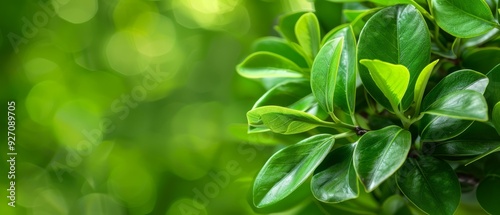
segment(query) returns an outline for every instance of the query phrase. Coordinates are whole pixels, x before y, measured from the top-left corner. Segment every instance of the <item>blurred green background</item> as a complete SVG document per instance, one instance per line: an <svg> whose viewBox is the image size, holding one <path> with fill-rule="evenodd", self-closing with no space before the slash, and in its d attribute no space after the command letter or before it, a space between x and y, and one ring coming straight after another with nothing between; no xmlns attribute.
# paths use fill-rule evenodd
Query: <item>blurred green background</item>
<svg viewBox="0 0 500 215"><path fill-rule="evenodd" d="M234 68L250 51L252 42L259 37L277 34L272 28L279 15L293 11L311 10L312 4L305 0L106 0L5 0L0 7L0 72L0 98L5 116L0 127L5 134L7 130L7 101L16 101L16 208L8 207L5 196L0 206L0 214L162 214L171 215L194 214L254 214L247 200L253 178L275 148L254 145L257 137L248 138L245 133L245 113L265 90L259 83L238 77ZM3 140L0 180L2 195L7 196L8 181L7 143Z"/></svg>

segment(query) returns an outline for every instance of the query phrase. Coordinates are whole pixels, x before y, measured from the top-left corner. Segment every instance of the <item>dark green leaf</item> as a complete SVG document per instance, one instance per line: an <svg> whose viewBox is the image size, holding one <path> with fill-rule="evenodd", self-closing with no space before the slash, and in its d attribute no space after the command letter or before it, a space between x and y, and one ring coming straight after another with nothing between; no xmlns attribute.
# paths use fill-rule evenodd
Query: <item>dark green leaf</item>
<svg viewBox="0 0 500 215"><path fill-rule="evenodd" d="M406 202L405 198L401 196L396 194L386 199L382 205L382 210L381 214L384 215L405 215L412 214L412 213L406 203Z"/></svg>
<svg viewBox="0 0 500 215"><path fill-rule="evenodd" d="M316 58L311 71L311 85L314 93L321 107L328 112L333 113L334 107L338 107L347 114L353 115L355 102L356 88L356 73L357 69L356 54L356 43L354 34L351 27L346 24L334 29L329 35L330 41L325 44Z"/></svg>
<svg viewBox="0 0 500 215"><path fill-rule="evenodd" d="M426 153L435 156L446 158L454 158L478 156L500 146L500 141L490 141L480 139L476 140L449 140L444 142L434 143L424 143Z"/></svg>
<svg viewBox="0 0 500 215"><path fill-rule="evenodd" d="M414 158L410 158L406 161L404 166L397 172L397 184L403 193L414 205L429 214L444 215L452 215L457 208L460 202L461 191L457 176L452 168L445 162L436 158L428 156L423 156L416 159Z"/></svg>
<svg viewBox="0 0 500 215"><path fill-rule="evenodd" d="M488 72L500 63L500 48L496 47L487 47L485 48L478 48L464 55L463 62L463 66L480 72L484 74Z"/></svg>
<svg viewBox="0 0 500 215"><path fill-rule="evenodd" d="M287 134L292 134L301 133L315 128L319 126L326 126L330 125L329 123L321 120L315 116L301 111L296 110L278 106L265 106L253 109L247 113L248 124L253 127L262 128L268 128L272 131L276 133Z"/></svg>
<svg viewBox="0 0 500 215"><path fill-rule="evenodd" d="M319 23L316 16L312 13L306 13L301 16L297 22L295 26L295 32L298 42L302 47L306 54L310 59L314 59L314 58L319 51L321 39Z"/></svg>
<svg viewBox="0 0 500 215"><path fill-rule="evenodd" d="M352 156L355 146L354 144L349 144L336 149L330 153L319 168L324 165L328 167L321 170L313 176L311 183L311 189L315 198L323 202L334 203L342 202L350 199L357 198L359 194L358 181L352 162Z"/></svg>
<svg viewBox="0 0 500 215"><path fill-rule="evenodd" d="M358 51L358 59L376 59L394 64L401 64L408 68L410 75L410 80L409 85L402 102L402 109L405 110L410 106L414 98L413 93L414 87L418 77L423 68L429 63L431 45L429 32L424 19L420 13L411 5L398 5L382 9L370 18L363 29L359 38ZM359 73L365 87L374 99L390 110L393 110L389 102L375 84L366 68L360 67Z"/></svg>
<svg viewBox="0 0 500 215"><path fill-rule="evenodd" d="M295 26L298 20L302 15L306 13L307 12L294 12L296 13L292 13L284 15L279 18L279 23L277 27L276 25L276 30L286 39L291 42L298 43L295 32Z"/></svg>
<svg viewBox="0 0 500 215"><path fill-rule="evenodd" d="M492 113L492 122L498 133L500 136L500 102L498 102L494 107Z"/></svg>
<svg viewBox="0 0 500 215"><path fill-rule="evenodd" d="M314 3L315 13L317 16L320 24L322 28L326 31L328 31L334 28L342 23L342 14L343 4L339 3L331 2L323 0L315 0Z"/></svg>
<svg viewBox="0 0 500 215"><path fill-rule="evenodd" d="M486 101L481 93L471 90L460 90L446 95L438 99L423 111L423 113L442 116L453 118L464 119L469 120L488 121L488 107Z"/></svg>
<svg viewBox="0 0 500 215"><path fill-rule="evenodd" d="M274 37L267 37L259 39L255 42L253 48L255 52L262 51L271 52L282 56L292 61L302 68L309 68L309 64L306 60L304 56L291 44L280 38Z"/></svg>
<svg viewBox="0 0 500 215"><path fill-rule="evenodd" d="M477 188L476 195L478 201L482 208L491 214L500 214L500 205L498 200L500 199L500 175L490 175L482 180Z"/></svg>
<svg viewBox="0 0 500 215"><path fill-rule="evenodd" d="M443 30L456 37L467 38L478 36L487 32L499 24L494 22L492 14L487 4L482 0L470 0L466 1L460 0L430 0L431 12L434 16L437 23Z"/></svg>
<svg viewBox="0 0 500 215"><path fill-rule="evenodd" d="M313 136L298 143L287 147L277 152L268 160L255 179L253 190L253 200L256 207L261 208L275 204L289 195L296 189L312 174L314 170L322 161L328 153L333 145L335 140L331 135L322 134Z"/></svg>
<svg viewBox="0 0 500 215"><path fill-rule="evenodd" d="M359 140L353 156L354 156L353 161L356 172L368 192L372 191L379 185L396 171L397 171L404 162L410 149L411 143L411 135L409 131L404 130L397 126L391 126L375 131L371 131L363 135Z"/></svg>
<svg viewBox="0 0 500 215"><path fill-rule="evenodd" d="M441 141L445 140L450 139L459 135L467 129L474 121L463 120L459 119L446 117L442 116L428 115L424 115L420 121L419 125L421 140L426 142L431 141Z"/></svg>
<svg viewBox="0 0 500 215"><path fill-rule="evenodd" d="M369 71L370 75L378 88L382 91L383 95L388 99L393 109L397 109L403 98L408 87L410 76L408 69L402 65L397 65L385 62L378 60L367 60L365 59L360 61Z"/></svg>
<svg viewBox="0 0 500 215"><path fill-rule="evenodd" d="M487 73L487 77L489 78L489 83L484 94L485 97L488 103L489 107L493 107L496 103L500 101L500 64L496 65L492 70Z"/></svg>
<svg viewBox="0 0 500 215"><path fill-rule="evenodd" d="M273 78L280 77L295 78L299 78L303 76L301 72L303 70L293 62L286 58L276 54L269 52L256 52L245 59L242 63L237 66L237 70L240 75L247 78Z"/></svg>
<svg viewBox="0 0 500 215"><path fill-rule="evenodd" d="M372 8L374 9L363 10L363 13L357 16L356 17L350 24L353 28L354 33L358 36L359 35L366 24L366 23L376 12L380 10L380 8Z"/></svg>

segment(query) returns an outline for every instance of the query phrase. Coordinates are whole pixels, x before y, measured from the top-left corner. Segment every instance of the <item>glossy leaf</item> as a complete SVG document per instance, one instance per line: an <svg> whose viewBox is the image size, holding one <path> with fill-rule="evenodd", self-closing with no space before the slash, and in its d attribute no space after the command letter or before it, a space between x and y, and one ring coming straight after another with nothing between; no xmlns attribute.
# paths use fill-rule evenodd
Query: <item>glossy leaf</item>
<svg viewBox="0 0 500 215"><path fill-rule="evenodd" d="M488 120L488 107L486 101L481 93L471 90L461 90L446 95L438 99L427 108L424 111L424 113L429 114L461 119L471 120L486 121Z"/></svg>
<svg viewBox="0 0 500 215"><path fill-rule="evenodd" d="M482 208L491 214L500 214L500 205L497 200L500 199L500 175L489 175L481 181L477 188L476 195L478 201Z"/></svg>
<svg viewBox="0 0 500 215"><path fill-rule="evenodd" d="M309 65L304 56L291 44L280 38L274 37L265 37L258 40L254 43L253 48L255 52L263 51L270 52L277 54L286 58L292 61L302 68L309 68Z"/></svg>
<svg viewBox="0 0 500 215"><path fill-rule="evenodd" d="M319 51L321 39L319 23L317 17L312 13L306 13L301 16L298 20L295 26L295 34L299 44L301 45L304 50L306 54L310 59L314 59L314 58Z"/></svg>
<svg viewBox="0 0 500 215"><path fill-rule="evenodd" d="M410 76L408 87L402 102L402 109L405 110L410 106L414 98L413 93L414 87L418 77L423 68L429 63L431 45L429 31L422 15L411 5L396 5L381 10L371 17L361 32L358 45L358 59L377 59L388 63L404 65L408 69ZM365 87L372 97L388 109L392 110L390 103L385 97L382 92L376 85L372 79L369 72L366 68L359 67L359 73Z"/></svg>
<svg viewBox="0 0 500 215"><path fill-rule="evenodd" d="M275 153L266 163L260 171L255 180L253 190L253 202L256 207L261 208L275 204L289 195L303 183L312 174L314 170L322 161L328 153L333 145L335 140L331 135L321 134L313 136L293 145L291 145Z"/></svg>
<svg viewBox="0 0 500 215"><path fill-rule="evenodd" d="M311 85L313 92L318 100L321 107L328 112L332 113L334 108L338 107L343 111L353 116L355 103L356 87L356 73L357 69L356 54L356 46L355 37L351 27L346 24L332 30L329 37L330 41L325 44L316 58L311 71Z"/></svg>
<svg viewBox="0 0 500 215"><path fill-rule="evenodd" d="M481 35L489 31L499 24L494 22L492 14L487 4L482 0L470 0L466 1L458 0L430 0L431 12L434 16L437 23L443 30L454 36L464 38L469 38Z"/></svg>
<svg viewBox="0 0 500 215"><path fill-rule="evenodd" d="M380 10L380 8L372 8L374 9L365 10L359 15L355 17L355 18L350 24L352 27L355 34L355 35L359 35L366 24L366 23L376 12Z"/></svg>
<svg viewBox="0 0 500 215"><path fill-rule="evenodd" d="M291 42L298 43L295 32L295 26L298 20L302 15L306 13L307 12L294 12L296 13L292 13L284 15L279 18L279 23L277 27L276 25L276 30L287 40Z"/></svg>
<svg viewBox="0 0 500 215"><path fill-rule="evenodd" d="M492 113L492 122L498 133L500 136L500 102L498 102L494 107Z"/></svg>
<svg viewBox="0 0 500 215"><path fill-rule="evenodd" d="M336 93L337 89L339 68L340 66L341 56L344 40L343 38L337 38L326 43L321 50L314 62L311 71L311 85L312 91L318 101L321 108L330 113L333 113L336 102L334 100L336 96L339 92Z"/></svg>
<svg viewBox="0 0 500 215"><path fill-rule="evenodd" d="M259 128L268 128L272 131L276 133L285 134L292 134L301 133L315 128L319 126L325 126L329 125L328 122L323 121L313 115L300 111L292 109L282 107L278 106L266 106L253 109L247 113L248 125Z"/></svg>
<svg viewBox="0 0 500 215"><path fill-rule="evenodd" d="M459 70L448 75L443 79L427 94L422 102L422 109L425 110L435 101L451 93L462 90L472 90L483 93L488 85L488 78L483 74L470 70ZM469 121L442 116L424 115L419 124L420 135L423 141L440 141L452 138L458 135L467 129L474 121Z"/></svg>
<svg viewBox="0 0 500 215"><path fill-rule="evenodd" d="M414 96L414 101L416 104L416 110L420 110L420 108L426 87L431 74L435 66L438 62L440 60L435 60L424 68L418 77L417 81L415 85Z"/></svg>
<svg viewBox="0 0 500 215"><path fill-rule="evenodd" d="M323 202L334 203L342 202L347 200L357 198L359 194L358 181L352 161L352 156L355 146L356 145L350 144L351 145L346 145L336 149L327 156L323 163L318 169L321 169L322 166L327 166L312 177L311 188L313 194L315 198Z"/></svg>
<svg viewBox="0 0 500 215"><path fill-rule="evenodd" d="M388 99L391 104L391 107L398 108L398 106L401 102L403 98L408 87L410 76L408 69L405 66L393 64L377 60L368 60L364 59L359 62L368 68L370 74L373 80L377 86L382 92L384 96Z"/></svg>
<svg viewBox="0 0 500 215"><path fill-rule="evenodd" d="M237 70L240 75L247 78L275 78L280 77L295 78L299 78L303 76L301 72L302 70L300 67L290 60L286 58L276 54L269 52L256 52L245 59L242 63L237 66Z"/></svg>
<svg viewBox="0 0 500 215"><path fill-rule="evenodd" d="M454 171L446 162L430 156L423 156L418 158L410 158L406 161L404 166L397 172L397 183L400 189L407 198L416 206L420 209L429 214L444 215L453 215L460 202L461 191L458 179Z"/></svg>
<svg viewBox="0 0 500 215"><path fill-rule="evenodd" d="M363 135L359 140L353 156L354 167L358 176L366 188L367 192L371 192L395 172L396 172L405 161L411 145L411 135L409 131L404 130L397 126L391 126L378 130L369 132Z"/></svg>
<svg viewBox="0 0 500 215"><path fill-rule="evenodd" d="M435 156L446 158L459 158L464 157L464 158L481 155L487 152L500 146L500 141L491 141L479 139L475 140L450 140L442 142L436 143L433 142L425 144L425 148L427 153Z"/></svg>

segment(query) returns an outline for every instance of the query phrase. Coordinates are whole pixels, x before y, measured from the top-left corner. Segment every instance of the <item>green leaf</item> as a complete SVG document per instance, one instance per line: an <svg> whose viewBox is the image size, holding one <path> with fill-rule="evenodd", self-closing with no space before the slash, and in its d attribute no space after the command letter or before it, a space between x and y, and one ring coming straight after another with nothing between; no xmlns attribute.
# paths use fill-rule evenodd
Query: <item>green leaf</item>
<svg viewBox="0 0 500 215"><path fill-rule="evenodd" d="M304 112L283 107L277 106L266 106L262 107L259 107L251 110L247 113L248 125L259 128L268 128L272 131L276 133L285 134L292 134L301 133L315 128L319 126L330 126L329 122L326 122L321 120L315 116Z"/></svg>
<svg viewBox="0 0 500 215"><path fill-rule="evenodd" d="M420 108L421 104L428 81L436 64L437 64L439 60L435 60L424 68L418 77L417 81L415 85L414 96L414 101L416 104L416 110L420 112Z"/></svg>
<svg viewBox="0 0 500 215"><path fill-rule="evenodd" d="M471 90L461 90L446 95L438 99L427 108L425 109L423 113L442 116L453 118L470 120L487 121L488 119L488 107L486 101L481 93Z"/></svg>
<svg viewBox="0 0 500 215"><path fill-rule="evenodd" d="M408 87L410 76L408 69L402 65L397 65L385 62L378 60L368 60L364 59L359 62L368 68L370 74L374 82L391 104L392 109L398 108L398 106L402 100Z"/></svg>
<svg viewBox="0 0 500 215"><path fill-rule="evenodd" d="M328 203L337 203L352 199L357 198L359 194L358 182L352 161L352 155L356 144L349 144L336 149L328 155L322 165L318 166L319 171L312 177L311 186L312 192L316 199Z"/></svg>
<svg viewBox="0 0 500 215"><path fill-rule="evenodd" d="M430 3L431 11L438 25L445 31L454 36L462 38L469 38L481 35L489 31L499 24L494 22L494 18L487 4L482 0L469 0L465 1L461 0L431 0Z"/></svg>
<svg viewBox="0 0 500 215"><path fill-rule="evenodd" d="M417 79L420 73L429 62L431 46L429 31L424 19L418 10L412 5L397 5L390 7L384 8L371 17L361 32L358 45L358 59L375 59L394 64L400 64L406 67L410 74L410 79L407 92L403 98L401 107L404 111L410 106L414 98L413 93ZM391 104L385 97L382 92L376 85L372 79L369 72L366 68L359 67L359 73L365 87L372 97L389 110L392 110Z"/></svg>
<svg viewBox="0 0 500 215"><path fill-rule="evenodd" d="M375 131L371 131L363 135L359 140L353 155L353 160L355 169L358 176L364 185L367 192L371 192L395 172L396 172L405 161L411 146L411 135L409 131L404 130L397 126L388 126L388 127Z"/></svg>
<svg viewBox="0 0 500 215"><path fill-rule="evenodd" d="M276 25L276 30L287 40L291 42L298 43L298 41L295 35L295 26L300 17L307 12L294 12L296 13L292 13L284 15L279 18L279 22L277 27Z"/></svg>
<svg viewBox="0 0 500 215"><path fill-rule="evenodd" d="M451 93L462 90L472 90L483 93L488 85L488 78L483 74L470 70L459 70L448 75L444 78L427 94L422 102L422 109L425 110L433 103L437 100ZM442 116L428 115L424 115L419 123L420 135L423 141L441 141L455 137L467 129L474 121L470 121Z"/></svg>
<svg viewBox="0 0 500 215"><path fill-rule="evenodd" d="M492 214L500 214L500 205L497 200L500 199L500 175L489 175L481 181L477 189L476 193L476 197L481 207L489 213Z"/></svg>
<svg viewBox="0 0 500 215"><path fill-rule="evenodd" d="M237 70L240 75L247 78L275 78L279 77L294 78L299 78L303 76L301 72L303 70L292 61L286 58L276 54L269 52L256 52L246 58L242 63L237 66Z"/></svg>
<svg viewBox="0 0 500 215"><path fill-rule="evenodd" d="M307 55L310 59L314 59L320 48L321 37L319 23L316 16L312 13L306 13L301 16L297 22L295 26L295 32L298 42L302 47Z"/></svg>
<svg viewBox="0 0 500 215"><path fill-rule="evenodd" d="M426 149L430 155L449 159L458 158L464 158L481 155L487 152L500 146L500 141L491 141L480 139L475 140L450 140L443 142L436 143L434 142L424 144Z"/></svg>
<svg viewBox="0 0 500 215"><path fill-rule="evenodd" d="M494 107L492 113L492 122L497 131L497 132L500 136L500 102L498 102Z"/></svg>
<svg viewBox="0 0 500 215"><path fill-rule="evenodd" d="M261 208L275 204L289 195L303 183L313 172L315 168L319 165L329 152L335 140L331 135L321 134L313 136L293 145L291 145L275 153L266 163L260 171L255 180L253 188L253 202L256 207Z"/></svg>
<svg viewBox="0 0 500 215"><path fill-rule="evenodd" d="M352 116L354 112L356 89L356 73L357 69L356 54L356 46L355 37L351 27L347 25L343 25L331 31L329 38L332 38L322 48L314 61L311 73L311 84L312 90L322 108L328 112L333 113L335 107L339 107L343 111Z"/></svg>
<svg viewBox="0 0 500 215"><path fill-rule="evenodd" d="M306 60L304 56L295 48L291 44L280 38L274 37L265 37L256 41L253 46L253 50L256 52L262 51L271 52L282 56L290 60L295 63L299 66L303 68L309 68L309 64Z"/></svg>
<svg viewBox="0 0 500 215"><path fill-rule="evenodd" d="M282 83L277 85L269 90L257 100L252 109L259 107L271 105L287 107L292 105L296 102L311 94L311 90L310 85L308 80L300 80L296 81L291 81ZM312 104L308 105L295 108L291 108L294 109L304 111L311 107Z"/></svg>
<svg viewBox="0 0 500 215"><path fill-rule="evenodd" d="M350 24L352 27L355 34L355 35L359 35L366 24L366 23L376 12L380 10L380 8L372 8L374 9L364 10L363 9L363 13L357 16L356 17Z"/></svg>
<svg viewBox="0 0 500 215"><path fill-rule="evenodd" d="M416 206L423 211L429 214L444 215L452 215L456 210L460 202L461 190L458 179L453 169L445 162L430 156L423 156L416 159L414 158L410 158L405 162L405 166L400 169L397 174L397 183L400 189L407 198Z"/></svg>
<svg viewBox="0 0 500 215"><path fill-rule="evenodd" d="M483 48L477 48L463 56L463 66L467 68L475 70L485 74L499 64L500 64L500 47L487 47Z"/></svg>

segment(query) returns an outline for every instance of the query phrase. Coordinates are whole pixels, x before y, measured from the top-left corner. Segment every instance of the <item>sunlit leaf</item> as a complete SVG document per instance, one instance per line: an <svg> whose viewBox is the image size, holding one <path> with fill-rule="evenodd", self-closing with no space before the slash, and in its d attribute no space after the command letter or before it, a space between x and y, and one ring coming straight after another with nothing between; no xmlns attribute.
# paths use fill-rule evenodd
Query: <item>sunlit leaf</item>
<svg viewBox="0 0 500 215"><path fill-rule="evenodd" d="M402 100L408 87L410 76L408 70L405 66L393 64L377 60L368 60L364 59L359 62L367 67L372 78L374 82L380 90L389 101L391 103L391 107L396 108L398 107Z"/></svg>
<svg viewBox="0 0 500 215"><path fill-rule="evenodd" d="M319 51L321 39L319 23L316 16L312 13L306 13L301 16L297 22L295 26L295 32L298 42L302 47L307 55L310 59L314 59L314 58Z"/></svg>
<svg viewBox="0 0 500 215"><path fill-rule="evenodd" d="M499 25L493 21L494 18L487 4L482 0L470 0L466 1L458 0L430 0L431 12L434 16L437 23L441 28L450 34L457 37L466 38L474 37L485 33Z"/></svg>
<svg viewBox="0 0 500 215"><path fill-rule="evenodd" d="M289 195L296 189L312 174L314 170L323 160L330 150L335 140L331 135L321 134L313 136L293 145L291 145L277 152L269 159L256 177L253 188L253 201L256 207L261 208L275 204Z"/></svg>
<svg viewBox="0 0 500 215"><path fill-rule="evenodd" d="M488 119L488 109L486 101L481 93L471 90L461 90L446 95L438 99L428 107L424 109L424 113L429 114L443 116L453 118L470 120L487 121Z"/></svg>
<svg viewBox="0 0 500 215"><path fill-rule="evenodd" d="M292 61L286 58L276 54L269 52L256 52L245 59L242 63L237 66L238 73L244 77L251 78L274 78L278 77L299 78L303 76L301 72L303 70Z"/></svg>
<svg viewBox="0 0 500 215"><path fill-rule="evenodd" d="M438 62L440 60L435 60L424 68L418 77L417 81L415 85L414 96L414 101L416 104L417 110L420 110L420 105L421 105L427 83L432 72L435 66Z"/></svg>
<svg viewBox="0 0 500 215"><path fill-rule="evenodd" d="M253 48L255 52L263 51L270 52L277 54L286 58L292 61L302 68L309 68L309 65L304 56L299 53L295 47L291 44L280 38L274 37L265 37L258 40L254 43Z"/></svg>
<svg viewBox="0 0 500 215"><path fill-rule="evenodd" d="M298 20L302 15L306 13L307 12L296 12L288 14L287 14L280 17L279 20L278 26L276 26L276 30L287 40L291 42L298 43L295 32L295 26Z"/></svg>

